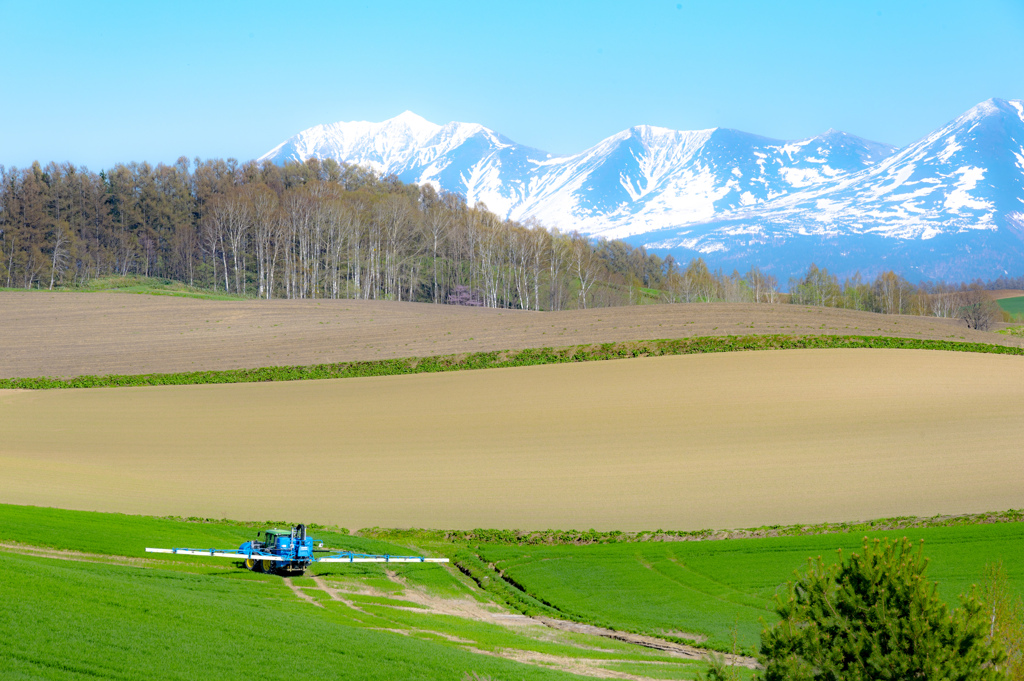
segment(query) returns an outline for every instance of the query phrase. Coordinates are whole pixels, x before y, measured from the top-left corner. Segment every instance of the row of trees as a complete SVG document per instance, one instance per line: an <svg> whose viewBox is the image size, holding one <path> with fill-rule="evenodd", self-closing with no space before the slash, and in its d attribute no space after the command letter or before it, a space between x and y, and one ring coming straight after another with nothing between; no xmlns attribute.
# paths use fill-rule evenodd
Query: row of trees
<svg viewBox="0 0 1024 681"><path fill-rule="evenodd" d="M460 196L377 176L370 171L330 161L277 165L180 158L174 165L127 164L97 174L68 163L0 171L0 286L28 288L74 285L102 276L136 274L180 280L194 286L215 287L234 294L264 298L373 298L550 310L653 302L791 302L885 312L952 316L962 305L962 291L946 284L915 286L893 272L884 272L869 283L857 276L840 284L835 276L812 265L804 277L789 281L789 296L782 295L777 279L755 267L745 274L712 272L700 257L685 266L618 241L598 240L498 218L481 204L471 207Z"/></svg>
<svg viewBox="0 0 1024 681"><path fill-rule="evenodd" d="M173 165L128 164L98 174L66 163L0 171L0 286L26 288L76 285L96 277L133 274L168 278L246 296L300 298L364 298L464 303L538 310L628 304L659 289L675 271L674 263L619 242L594 243L582 236L501 219L481 205L469 207L462 197L377 176L365 170L328 161L282 166L219 160L191 162L183 158Z"/></svg>
<svg viewBox="0 0 1024 681"><path fill-rule="evenodd" d="M864 281L859 274L840 283L836 276L812 264L804 276L790 281L790 302L809 305L838 307L892 314L908 314L963 319L969 328L986 329L994 321L998 321L1002 316L999 307L984 294L984 290L992 287L981 282L956 285L940 282L926 282L916 286L892 271L881 272L872 282Z"/></svg>

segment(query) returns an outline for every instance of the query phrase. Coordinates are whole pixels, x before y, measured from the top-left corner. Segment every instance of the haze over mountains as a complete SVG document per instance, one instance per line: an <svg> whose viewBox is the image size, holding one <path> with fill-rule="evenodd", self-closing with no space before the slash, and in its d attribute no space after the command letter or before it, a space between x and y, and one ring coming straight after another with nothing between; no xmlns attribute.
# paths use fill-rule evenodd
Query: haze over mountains
<svg viewBox="0 0 1024 681"><path fill-rule="evenodd" d="M785 142L730 129L683 131L640 125L613 135L579 154L558 157L519 144L479 124L451 122L441 127L408 111L382 123L357 122L320 125L295 135L260 158L278 163L332 158L465 195L470 203L482 202L498 215L520 221L534 218L545 226L627 241L686 260L700 254L713 266L742 269L756 264L784 279L802 273L811 261L843 275L894 269L913 279L992 277L1024 271L1024 101L989 99L903 150L833 130L805 140Z"/></svg>

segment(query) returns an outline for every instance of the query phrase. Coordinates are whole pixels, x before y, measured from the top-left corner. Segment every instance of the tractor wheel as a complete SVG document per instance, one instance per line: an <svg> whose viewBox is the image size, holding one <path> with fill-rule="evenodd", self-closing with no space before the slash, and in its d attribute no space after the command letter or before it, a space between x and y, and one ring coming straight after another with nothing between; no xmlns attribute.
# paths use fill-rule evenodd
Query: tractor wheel
<svg viewBox="0 0 1024 681"><path fill-rule="evenodd" d="M259 560L261 561L257 561L258 565L258 572L269 573L273 573L273 561Z"/></svg>
<svg viewBox="0 0 1024 681"><path fill-rule="evenodd" d="M257 561L251 558L247 558L244 563L246 568L251 571L255 571L257 566Z"/></svg>

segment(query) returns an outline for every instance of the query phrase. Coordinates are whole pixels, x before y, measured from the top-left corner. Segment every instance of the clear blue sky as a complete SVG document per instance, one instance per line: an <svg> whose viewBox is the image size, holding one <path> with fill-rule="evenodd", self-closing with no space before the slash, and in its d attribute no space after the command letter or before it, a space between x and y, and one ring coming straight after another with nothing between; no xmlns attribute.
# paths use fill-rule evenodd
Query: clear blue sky
<svg viewBox="0 0 1024 681"><path fill-rule="evenodd" d="M179 156L254 158L303 128L343 120L383 120L409 109L437 123L457 120L482 123L523 144L558 154L579 152L629 125L650 124L679 129L729 127L780 139L804 138L833 127L878 141L904 146L989 97L1024 98L1024 0L789 2L711 0L672 2L216 2L0 2L0 164L20 167L35 161L71 161L98 170L120 161L172 162Z"/></svg>

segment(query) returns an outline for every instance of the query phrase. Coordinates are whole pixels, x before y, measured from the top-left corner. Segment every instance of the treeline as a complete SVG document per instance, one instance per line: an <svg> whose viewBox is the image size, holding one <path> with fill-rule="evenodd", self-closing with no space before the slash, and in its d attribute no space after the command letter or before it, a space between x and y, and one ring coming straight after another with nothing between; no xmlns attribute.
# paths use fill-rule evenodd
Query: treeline
<svg viewBox="0 0 1024 681"><path fill-rule="evenodd" d="M461 196L378 176L371 171L329 160L284 165L226 160L190 161L183 157L173 165L126 164L98 174L68 163L9 170L0 166L0 286L11 288L49 288L81 285L97 277L134 274L173 279L197 286L250 297L385 299L542 310L609 306L656 302L794 302L893 313L954 315L962 291L943 285L914 286L893 272L885 272L869 283L856 278L841 283L831 274L812 265L805 277L789 282L789 295L784 295L776 278L754 267L745 274L712 271L700 257L683 266L620 241L599 240L499 218L480 204L470 207Z"/></svg>
<svg viewBox="0 0 1024 681"><path fill-rule="evenodd" d="M982 293L985 289L993 287L982 282L955 285L942 282L927 282L916 285L892 271L881 272L873 281L865 281L857 274L840 282L838 277L812 264L803 277L791 279L789 283L790 303L834 307L892 314L906 314L964 319L970 328L987 328L990 322L1002 318L998 306Z"/></svg>
<svg viewBox="0 0 1024 681"><path fill-rule="evenodd" d="M460 196L377 176L368 170L331 161L277 165L180 158L174 165L126 164L98 174L68 163L0 171L0 287L39 288L81 284L96 277L133 274L174 279L194 285L252 297L389 299L533 309L619 305L657 296L675 270L674 263L619 242L593 243L585 237L501 219L481 205L470 207Z"/></svg>

